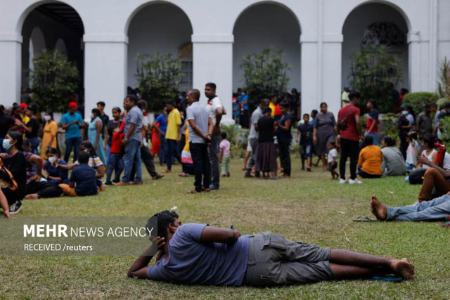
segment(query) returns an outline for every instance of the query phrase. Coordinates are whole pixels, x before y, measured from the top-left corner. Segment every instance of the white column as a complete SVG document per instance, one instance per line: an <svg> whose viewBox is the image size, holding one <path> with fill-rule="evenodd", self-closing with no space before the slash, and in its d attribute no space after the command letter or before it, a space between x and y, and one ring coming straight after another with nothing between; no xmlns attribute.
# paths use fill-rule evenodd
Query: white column
<svg viewBox="0 0 450 300"><path fill-rule="evenodd" d="M223 118L223 123L233 123L232 116L232 85L233 47L234 37L231 35L192 35L193 51L193 86L202 92L202 101L207 101L203 93L204 87L207 82L214 82L217 86L217 94L222 101L227 113Z"/></svg>
<svg viewBox="0 0 450 300"><path fill-rule="evenodd" d="M85 49L85 74L84 78L85 84L85 117L90 116L90 109L95 108L98 101L103 101L107 104L105 110L109 115L112 108L116 106L123 107L123 100L126 95L126 71L128 38L122 35L113 36L103 35L84 35Z"/></svg>
<svg viewBox="0 0 450 300"><path fill-rule="evenodd" d="M19 35L14 33L12 34L0 34L0 104L8 106L15 102L20 102L21 88L21 51L22 37Z"/></svg>
<svg viewBox="0 0 450 300"><path fill-rule="evenodd" d="M319 79L320 73L318 70L319 61L318 48L318 43L317 39L313 38L309 38L302 35L301 40L301 107L302 113L310 113L312 109L317 109L320 103L319 88L320 90Z"/></svg>
<svg viewBox="0 0 450 300"><path fill-rule="evenodd" d="M325 35L323 40L322 59L322 79L319 84L321 85L322 95L323 99L320 100L328 103L330 111L336 114L340 108L340 103L342 83L342 48L343 38L342 34L338 34L334 35Z"/></svg>
<svg viewBox="0 0 450 300"><path fill-rule="evenodd" d="M423 61L426 60L424 56L425 54L423 50L420 32L411 32L408 34L409 54L409 76L411 91L415 92L422 91L426 90L426 83L428 80L425 73L425 68L423 68Z"/></svg>

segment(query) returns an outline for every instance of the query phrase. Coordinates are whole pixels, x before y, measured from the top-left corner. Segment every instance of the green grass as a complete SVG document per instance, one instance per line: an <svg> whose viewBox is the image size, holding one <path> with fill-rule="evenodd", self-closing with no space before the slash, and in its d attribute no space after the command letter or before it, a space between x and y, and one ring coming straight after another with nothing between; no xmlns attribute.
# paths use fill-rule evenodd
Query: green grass
<svg viewBox="0 0 450 300"><path fill-rule="evenodd" d="M390 205L412 204L418 193L418 187L406 184L402 178L385 178L373 181L365 180L362 186L342 186L331 180L329 174L316 169L310 174L295 170L293 178L271 181L242 178L241 162L235 158L232 165L232 177L223 179L221 191L198 195L186 194L192 187L193 178L180 178L174 173L157 182L146 178L143 186L111 187L99 196L73 199L65 198L25 202L23 211L17 218L33 216L149 216L157 211L177 206L183 222L203 222L218 226L228 227L232 224L243 233L252 233L269 230L283 235L292 240L300 240L325 246L344 248L376 254L408 258L415 264L417 275L416 280L397 284L363 281L330 282L308 285L265 289L186 286L128 279L125 273L135 257L111 256L81 257L70 256L62 257L0 256L0 298L91 298L218 299L315 299L319 298L354 299L450 299L450 231L432 223L352 223L352 217L369 214L368 200L374 194ZM5 220L0 220L0 227Z"/></svg>

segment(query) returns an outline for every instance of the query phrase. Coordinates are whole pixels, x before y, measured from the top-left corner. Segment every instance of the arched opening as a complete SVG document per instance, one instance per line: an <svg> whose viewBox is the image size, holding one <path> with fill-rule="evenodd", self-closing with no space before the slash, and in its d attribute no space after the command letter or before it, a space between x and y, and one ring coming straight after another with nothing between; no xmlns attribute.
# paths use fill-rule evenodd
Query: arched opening
<svg viewBox="0 0 450 300"><path fill-rule="evenodd" d="M284 6L277 3L266 2L260 4L254 5L245 10L239 17L236 22L234 28L233 70L233 90L235 91L239 88L245 86L244 75L241 65L244 58L250 54L258 53L265 49L283 50L283 58L290 68L288 72L289 81L288 86L289 90L293 88L300 89L301 79L301 55L300 38L301 30L299 22L294 13Z"/></svg>
<svg viewBox="0 0 450 300"><path fill-rule="evenodd" d="M191 38L193 30L189 18L181 9L174 5L167 3L153 3L139 9L129 22L128 33L129 42L128 47L128 60L127 77L128 87L137 88L137 81L136 77L138 57L140 55L171 54L173 58L178 58L182 65L183 75L181 85L177 88L181 91L185 91L192 88L192 47Z"/></svg>
<svg viewBox="0 0 450 300"><path fill-rule="evenodd" d="M60 2L53 2L51 3L38 5L29 12L24 19L21 29L23 39L22 50L22 62L29 62L27 63L22 63L22 93L30 88L30 72L33 68L33 59L43 51L56 49L67 56L70 61L74 62L79 71L80 77L80 86L77 94L79 102L83 103L83 90L84 56L83 41L84 27L80 15L70 6Z"/></svg>
<svg viewBox="0 0 450 300"><path fill-rule="evenodd" d="M396 56L400 64L400 68L402 77L396 88L409 88L409 76L408 59L409 55L407 39L407 35L409 30L408 25L409 23L404 14L398 9L390 5L381 3L366 3L354 9L349 15L344 23L343 32L344 39L342 53L342 88L347 87L351 87L351 74L353 58L363 47L370 43L388 46L389 50L392 55Z"/></svg>

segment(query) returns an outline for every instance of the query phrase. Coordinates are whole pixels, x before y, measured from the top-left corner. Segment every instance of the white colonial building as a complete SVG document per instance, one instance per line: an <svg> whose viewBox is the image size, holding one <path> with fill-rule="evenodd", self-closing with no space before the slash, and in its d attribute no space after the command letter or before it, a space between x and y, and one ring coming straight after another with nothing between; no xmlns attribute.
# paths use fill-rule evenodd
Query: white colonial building
<svg viewBox="0 0 450 300"><path fill-rule="evenodd" d="M416 91L435 91L439 66L445 56L450 57L450 0L284 0L270 1L248 0L178 0L162 1L140 0L0 0L0 103L8 105L19 100L21 92L29 86L29 72L32 67L32 59L44 49L58 49L76 63L83 77L83 90L86 110L93 107L98 100L108 102L108 111L112 106L121 105L127 86L135 87L136 59L138 54L171 53L182 60L184 75L182 88L196 87L202 89L206 82L212 81L218 84L218 93L226 104L227 110L231 111L232 91L244 85L240 65L244 56L269 48L283 50L284 58L289 65L289 88L297 88L302 93L302 107L305 112L317 107L320 101L327 101L333 110L339 108L341 88L348 85L352 55L359 50L369 31L393 42L392 54L400 58L403 69L403 79L399 86Z"/></svg>

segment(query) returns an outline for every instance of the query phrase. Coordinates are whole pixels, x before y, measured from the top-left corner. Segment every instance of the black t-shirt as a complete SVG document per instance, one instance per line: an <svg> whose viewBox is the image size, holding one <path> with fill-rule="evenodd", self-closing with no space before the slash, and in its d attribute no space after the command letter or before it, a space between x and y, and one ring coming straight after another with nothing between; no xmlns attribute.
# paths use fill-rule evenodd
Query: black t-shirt
<svg viewBox="0 0 450 300"><path fill-rule="evenodd" d="M25 195L26 190L27 170L27 162L23 153L18 151L15 155L8 157L4 160L5 167L11 172L19 188L15 191L21 200Z"/></svg>
<svg viewBox="0 0 450 300"><path fill-rule="evenodd" d="M11 117L7 115L3 114L4 115L0 115L0 139L4 139L8 132L10 128L14 126L15 124L15 120Z"/></svg>
<svg viewBox="0 0 450 300"><path fill-rule="evenodd" d="M299 125L298 128L297 128L301 135L301 144L307 144L312 142L313 140L313 136L312 138L313 132L313 128L314 128L310 121L309 123L304 123Z"/></svg>
<svg viewBox="0 0 450 300"><path fill-rule="evenodd" d="M265 116L264 116L258 120L257 126L259 134L258 142L261 143L274 142L273 137L274 139L274 122L275 122L273 118Z"/></svg>
<svg viewBox="0 0 450 300"><path fill-rule="evenodd" d="M33 118L31 118L29 122L25 125L32 130L30 131L32 132L28 132L25 134L26 138L30 139L33 138L37 138L39 134L40 126L40 125L37 119Z"/></svg>
<svg viewBox="0 0 450 300"><path fill-rule="evenodd" d="M102 122L102 136L104 139L105 135L105 131L108 125L109 121L109 116L106 114L102 114L104 115L100 115L100 118Z"/></svg>
<svg viewBox="0 0 450 300"><path fill-rule="evenodd" d="M291 128L293 124L294 120L294 117L291 115L287 113L283 115L279 121L279 124L283 126L283 128L286 124L286 122L290 120L291 122L290 126L288 130L283 129L280 127L277 128L277 135L278 141L283 142L290 142L292 139Z"/></svg>

